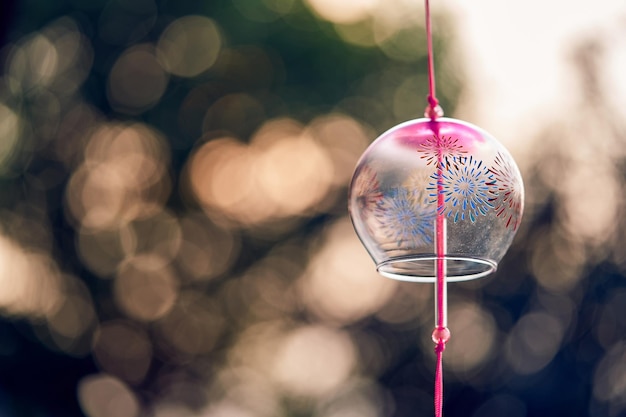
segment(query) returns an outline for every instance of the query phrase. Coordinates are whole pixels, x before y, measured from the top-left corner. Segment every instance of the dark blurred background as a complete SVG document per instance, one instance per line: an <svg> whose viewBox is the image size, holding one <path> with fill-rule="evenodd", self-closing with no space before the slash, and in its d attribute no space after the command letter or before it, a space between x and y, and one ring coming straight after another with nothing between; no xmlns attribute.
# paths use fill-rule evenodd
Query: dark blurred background
<svg viewBox="0 0 626 417"><path fill-rule="evenodd" d="M432 286L395 282L378 276L347 219L346 189L358 157L376 136L399 122L422 116L427 90L422 2L361 0L338 2L319 0L2 0L0 8L0 417L238 417L305 416L326 417L431 416L434 366ZM607 71L617 67L615 45L626 46L626 14L572 41L564 53L574 76L561 117L537 117L535 134L512 148L526 181L526 212L514 244L494 276L449 287L450 327L453 335L445 354L445 416L453 417L626 416L626 265L625 232L626 126L617 87L606 82ZM463 37L454 21L460 16L438 7L434 16L438 95L448 116L457 116L458 97L470 97L473 89L464 69L478 64L454 58ZM520 53L520 65L532 65L532 45Z"/></svg>

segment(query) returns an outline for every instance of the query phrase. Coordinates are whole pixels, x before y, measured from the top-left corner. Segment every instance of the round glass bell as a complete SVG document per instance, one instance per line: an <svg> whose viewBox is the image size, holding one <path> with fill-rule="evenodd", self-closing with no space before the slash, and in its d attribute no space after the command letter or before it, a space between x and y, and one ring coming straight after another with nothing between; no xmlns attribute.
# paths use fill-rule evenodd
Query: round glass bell
<svg viewBox="0 0 626 417"><path fill-rule="evenodd" d="M436 282L436 260L444 258L447 281L461 281L482 277L494 271L511 243L521 220L524 197L523 183L518 167L509 153L495 138L477 126L454 118L418 119L398 125L384 133L372 143L359 160L349 190L349 211L355 230L383 276L406 281Z"/></svg>

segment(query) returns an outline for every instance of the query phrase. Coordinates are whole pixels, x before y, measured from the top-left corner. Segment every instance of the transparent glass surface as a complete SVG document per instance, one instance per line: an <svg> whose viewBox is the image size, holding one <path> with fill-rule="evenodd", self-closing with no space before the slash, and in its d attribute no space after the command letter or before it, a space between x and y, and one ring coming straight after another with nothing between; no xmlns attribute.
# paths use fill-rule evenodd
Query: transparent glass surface
<svg viewBox="0 0 626 417"><path fill-rule="evenodd" d="M401 124L384 133L370 145L358 162L349 190L349 211L356 232L383 276L401 280L435 282L436 240L437 216L443 217L445 246L444 257L448 281L461 281L482 277L494 271L510 245L519 226L523 211L524 193L522 179L518 168L510 154L498 141L485 131L469 123L449 118L440 118L435 121L428 119L418 119Z"/></svg>

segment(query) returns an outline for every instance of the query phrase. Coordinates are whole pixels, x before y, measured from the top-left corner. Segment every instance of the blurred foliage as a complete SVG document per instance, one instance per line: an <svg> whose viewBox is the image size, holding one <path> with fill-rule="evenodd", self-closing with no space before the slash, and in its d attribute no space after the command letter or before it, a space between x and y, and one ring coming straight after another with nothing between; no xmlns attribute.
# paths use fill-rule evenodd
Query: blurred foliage
<svg viewBox="0 0 626 417"><path fill-rule="evenodd" d="M2 3L0 103L0 414L10 416L134 417L139 416L400 416L432 414L432 288L379 278L347 220L345 191L358 157L379 132L424 112L427 83L421 6L406 2L297 0L133 1L34 0ZM581 103L574 110L594 116L578 124L565 120L547 126L536 150L522 158L528 198L526 215L515 244L495 277L450 287L450 324L454 336L446 352L446 416L622 415L626 409L624 252L619 241L624 232L624 124L608 110L601 85L602 39L576 48L576 67L581 70ZM453 25L443 16L436 16L438 94L447 113L452 115L463 81L459 63L446 53L454 41Z"/></svg>

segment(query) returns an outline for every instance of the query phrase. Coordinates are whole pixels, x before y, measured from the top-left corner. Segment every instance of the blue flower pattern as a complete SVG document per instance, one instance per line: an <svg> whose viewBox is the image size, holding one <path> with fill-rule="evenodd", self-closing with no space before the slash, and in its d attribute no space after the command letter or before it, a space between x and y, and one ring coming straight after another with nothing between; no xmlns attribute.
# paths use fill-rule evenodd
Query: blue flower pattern
<svg viewBox="0 0 626 417"><path fill-rule="evenodd" d="M513 168L501 152L496 155L493 166L487 167L482 161L470 156L457 139L450 137L441 137L434 136L424 142L418 150L427 165L435 165L438 169L431 175L426 191L405 186L389 189L381 193L374 173L369 173L361 185L369 207L375 206L375 216L378 226L387 237L394 240L399 247L414 247L431 244L434 240L434 223L437 215L444 215L455 223L467 220L474 224L480 216L486 216L490 210L495 210L497 216L506 220L506 227L518 228L521 214L521 185L514 174ZM439 195L443 196L443 205L437 207L440 202Z"/></svg>
<svg viewBox="0 0 626 417"><path fill-rule="evenodd" d="M436 216L436 211L430 204L421 204L424 192L403 188L393 188L386 194L380 202L377 213L377 217L381 229L386 236L396 241L399 246L419 246L432 243L434 233L432 225Z"/></svg>
<svg viewBox="0 0 626 417"><path fill-rule="evenodd" d="M491 202L494 196L495 186L493 175L483 163L471 157L454 158L448 166L441 166L441 178L438 180L439 173L432 174L428 189L431 203L438 204L438 187L444 198L444 205L438 208L438 213L451 217L454 222L468 219L474 224L480 214L484 216L494 207ZM441 187L437 186L437 181L441 181Z"/></svg>

